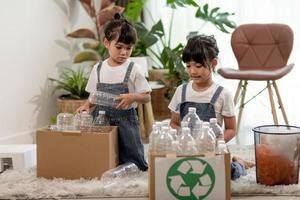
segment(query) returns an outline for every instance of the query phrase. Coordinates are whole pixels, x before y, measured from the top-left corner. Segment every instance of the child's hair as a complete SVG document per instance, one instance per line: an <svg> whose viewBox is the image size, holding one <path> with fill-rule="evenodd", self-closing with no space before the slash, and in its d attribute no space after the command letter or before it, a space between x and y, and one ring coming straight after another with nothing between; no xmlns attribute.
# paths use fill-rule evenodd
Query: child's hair
<svg viewBox="0 0 300 200"><path fill-rule="evenodd" d="M132 24L125 19L120 17L122 16L121 15L117 13L116 15L115 13L114 19L109 22L105 25L104 30L105 37L108 41L117 40L117 42L121 42L125 44L135 44L137 40L137 34L136 30Z"/></svg>
<svg viewBox="0 0 300 200"><path fill-rule="evenodd" d="M183 51L182 58L183 62L186 63L192 61L202 64L204 67L208 67L208 65L210 61L218 56L219 50L215 39L214 36L199 35L193 37L189 39L186 46Z"/></svg>

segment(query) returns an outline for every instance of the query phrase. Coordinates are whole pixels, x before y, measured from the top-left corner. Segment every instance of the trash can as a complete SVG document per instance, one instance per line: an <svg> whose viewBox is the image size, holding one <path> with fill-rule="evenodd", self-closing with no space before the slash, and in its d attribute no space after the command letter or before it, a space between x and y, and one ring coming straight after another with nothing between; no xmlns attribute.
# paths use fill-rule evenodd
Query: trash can
<svg viewBox="0 0 300 200"><path fill-rule="evenodd" d="M255 149L256 173L256 179L257 183L271 186L284 184L285 185L298 183L299 169L299 160L300 138L300 127L293 126L277 125L267 125L263 126L260 126L253 128L254 135Z"/></svg>

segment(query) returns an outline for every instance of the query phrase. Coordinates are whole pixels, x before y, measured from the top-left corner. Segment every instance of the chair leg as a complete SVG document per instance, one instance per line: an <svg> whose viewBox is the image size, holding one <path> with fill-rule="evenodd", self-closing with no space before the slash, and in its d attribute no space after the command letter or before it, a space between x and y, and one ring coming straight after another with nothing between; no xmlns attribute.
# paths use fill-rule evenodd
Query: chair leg
<svg viewBox="0 0 300 200"><path fill-rule="evenodd" d="M235 94L234 99L234 105L238 104L237 103L237 100L240 94L240 92L242 85L242 80L240 80Z"/></svg>
<svg viewBox="0 0 300 200"><path fill-rule="evenodd" d="M286 125L289 125L288 119L283 105L282 101L277 85L275 81L273 81L273 86L275 90L275 94L276 93L279 105L282 112L283 117Z"/></svg>
<svg viewBox="0 0 300 200"><path fill-rule="evenodd" d="M240 125L242 114L244 108L244 104L246 93L247 83L248 85L247 80L244 80L244 83L242 84L241 85L242 90L241 95L241 100L239 108L240 109L239 111L237 125L237 133L238 133Z"/></svg>
<svg viewBox="0 0 300 200"><path fill-rule="evenodd" d="M271 106L272 112L274 123L276 125L278 125L278 121L276 111L274 102L272 89L271 86L270 81L267 81L267 87L268 89L270 102Z"/></svg>

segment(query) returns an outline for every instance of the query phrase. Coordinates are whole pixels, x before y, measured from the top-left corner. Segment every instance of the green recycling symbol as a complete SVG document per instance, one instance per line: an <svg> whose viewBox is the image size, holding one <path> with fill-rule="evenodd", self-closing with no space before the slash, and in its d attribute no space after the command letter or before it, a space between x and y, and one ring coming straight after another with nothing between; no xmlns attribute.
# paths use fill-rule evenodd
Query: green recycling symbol
<svg viewBox="0 0 300 200"><path fill-rule="evenodd" d="M206 161L196 157L188 157L179 160L172 165L169 169L166 178L168 189L171 193L175 197L180 200L196 200L203 199L209 195L213 189L215 184L215 174L213 168Z"/></svg>

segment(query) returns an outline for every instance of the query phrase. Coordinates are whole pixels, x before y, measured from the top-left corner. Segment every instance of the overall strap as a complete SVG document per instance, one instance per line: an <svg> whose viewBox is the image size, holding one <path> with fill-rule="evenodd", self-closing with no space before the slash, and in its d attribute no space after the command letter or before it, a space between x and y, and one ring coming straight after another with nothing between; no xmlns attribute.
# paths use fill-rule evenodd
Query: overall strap
<svg viewBox="0 0 300 200"><path fill-rule="evenodd" d="M222 93L223 87L222 86L218 86L218 87L212 98L210 102L211 104L215 104L216 101L220 95L221 91Z"/></svg>
<svg viewBox="0 0 300 200"><path fill-rule="evenodd" d="M128 83L130 76L130 74L132 70L134 63L135 62L130 61L132 62L130 62L128 67L123 81L124 83Z"/></svg>
<svg viewBox="0 0 300 200"><path fill-rule="evenodd" d="M100 61L97 67L97 78L99 84L100 82L100 70L102 65L102 61Z"/></svg>
<svg viewBox="0 0 300 200"><path fill-rule="evenodd" d="M182 88L181 101L182 103L185 102L186 98L186 93L187 83L186 83L184 84L183 84Z"/></svg>

